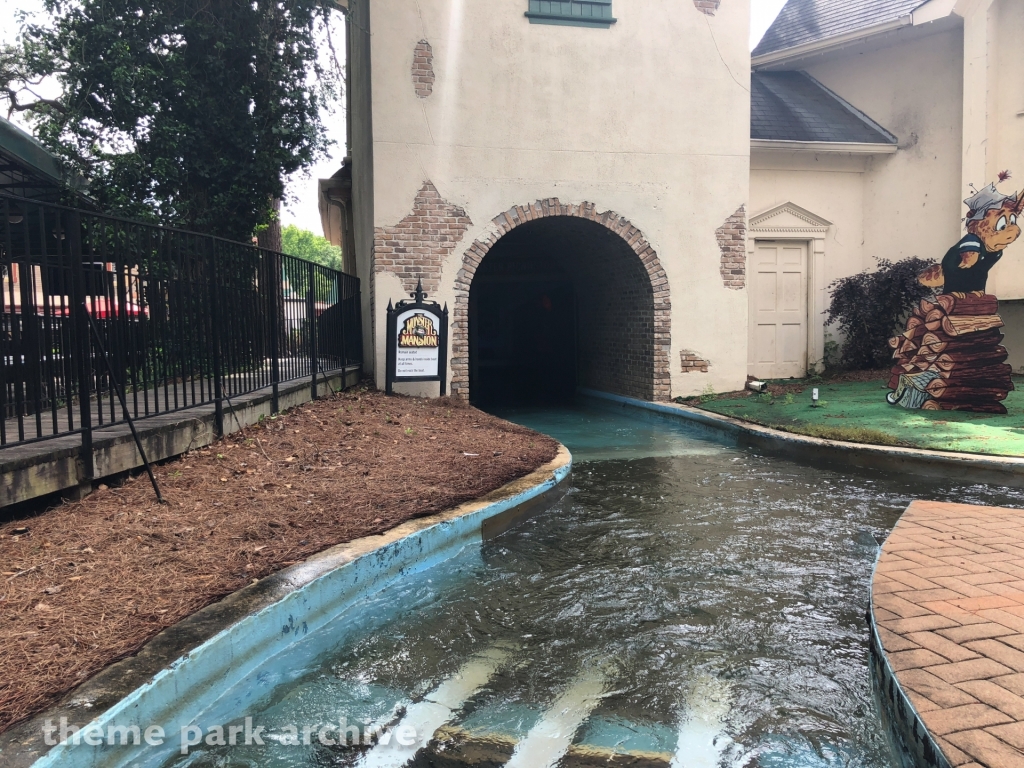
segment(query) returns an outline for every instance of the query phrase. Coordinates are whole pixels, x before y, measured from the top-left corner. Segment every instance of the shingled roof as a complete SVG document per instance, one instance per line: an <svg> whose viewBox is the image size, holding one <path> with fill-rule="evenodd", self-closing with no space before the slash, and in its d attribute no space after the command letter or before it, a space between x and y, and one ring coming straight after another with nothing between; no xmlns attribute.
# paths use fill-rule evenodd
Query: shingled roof
<svg viewBox="0 0 1024 768"><path fill-rule="evenodd" d="M779 51L845 34L901 18L924 4L927 0L789 0L753 52L754 57Z"/></svg>
<svg viewBox="0 0 1024 768"><path fill-rule="evenodd" d="M751 139L757 140L896 145L897 139L880 125L803 72L753 72L752 79Z"/></svg>

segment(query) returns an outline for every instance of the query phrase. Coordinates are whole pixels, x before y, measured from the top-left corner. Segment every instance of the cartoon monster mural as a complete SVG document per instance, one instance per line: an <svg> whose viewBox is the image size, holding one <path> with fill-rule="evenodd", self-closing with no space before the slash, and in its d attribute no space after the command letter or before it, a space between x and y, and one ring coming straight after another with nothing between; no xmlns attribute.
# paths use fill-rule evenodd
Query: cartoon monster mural
<svg viewBox="0 0 1024 768"><path fill-rule="evenodd" d="M1003 256L1004 251L1021 236L1018 218L1024 208L1024 191L1010 195L1001 193L994 182L964 201L969 210L966 220L967 234L947 252L941 262L922 273L919 278L921 283L936 290L935 301L922 300L909 319L904 333L890 340L896 361L889 384L888 403L911 409L956 410L995 413L1007 413L1002 402L1013 388L1007 351L1001 344L1003 336L998 330L1004 325L998 314L998 299L986 292L988 274ZM1010 178L1009 171L999 175L1000 183Z"/></svg>

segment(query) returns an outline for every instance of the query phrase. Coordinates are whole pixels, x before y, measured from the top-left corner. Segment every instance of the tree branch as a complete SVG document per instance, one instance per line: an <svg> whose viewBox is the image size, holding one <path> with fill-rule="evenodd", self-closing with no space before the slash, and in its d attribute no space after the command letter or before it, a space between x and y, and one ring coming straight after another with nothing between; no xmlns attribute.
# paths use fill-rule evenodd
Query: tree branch
<svg viewBox="0 0 1024 768"><path fill-rule="evenodd" d="M7 97L10 103L10 107L8 111L8 116L14 112L37 111L44 107L49 108L61 114L67 115L66 108L56 100L39 98L35 101L30 103L20 103L17 98L18 92L8 87L4 89Z"/></svg>

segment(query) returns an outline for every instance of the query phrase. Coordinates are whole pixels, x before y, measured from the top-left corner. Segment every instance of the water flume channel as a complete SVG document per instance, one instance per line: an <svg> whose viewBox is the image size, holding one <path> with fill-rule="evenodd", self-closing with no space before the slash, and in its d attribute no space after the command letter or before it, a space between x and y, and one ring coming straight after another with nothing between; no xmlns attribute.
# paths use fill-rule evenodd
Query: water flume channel
<svg viewBox="0 0 1024 768"><path fill-rule="evenodd" d="M303 640L224 696L209 721L234 724L247 715L267 730L264 746L201 745L164 763L169 766L366 766L629 766L804 768L885 768L895 766L872 695L869 676L866 614L870 574L877 548L910 500L917 498L1024 507L1024 491L935 483L901 477L824 471L722 445L668 421L644 417L620 407L583 401L571 408L506 411L501 415L552 435L568 446L575 460L571 491L551 509L494 540L391 587ZM333 742L342 730L399 734L405 725L405 737L429 740L402 747L394 738L358 747L321 744L317 733ZM302 727L311 728L310 744L302 744Z"/></svg>

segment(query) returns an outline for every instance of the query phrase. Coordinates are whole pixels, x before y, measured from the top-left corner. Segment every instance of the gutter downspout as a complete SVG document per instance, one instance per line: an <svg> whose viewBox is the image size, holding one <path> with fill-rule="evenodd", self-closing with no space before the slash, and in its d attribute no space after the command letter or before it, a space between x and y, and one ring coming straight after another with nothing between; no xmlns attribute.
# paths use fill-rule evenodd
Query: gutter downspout
<svg viewBox="0 0 1024 768"><path fill-rule="evenodd" d="M779 140L751 139L751 150L769 150L825 154L878 155L884 155L895 154L898 150L898 145L894 143L871 143Z"/></svg>

